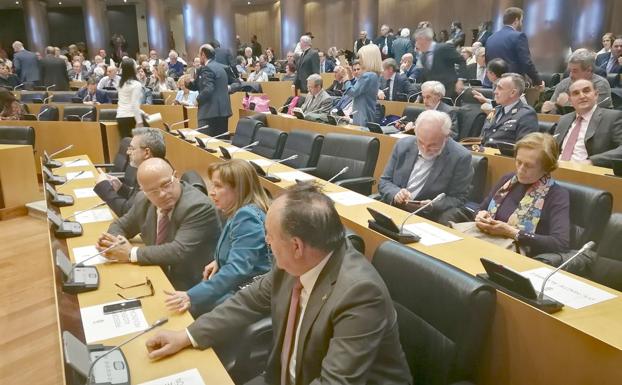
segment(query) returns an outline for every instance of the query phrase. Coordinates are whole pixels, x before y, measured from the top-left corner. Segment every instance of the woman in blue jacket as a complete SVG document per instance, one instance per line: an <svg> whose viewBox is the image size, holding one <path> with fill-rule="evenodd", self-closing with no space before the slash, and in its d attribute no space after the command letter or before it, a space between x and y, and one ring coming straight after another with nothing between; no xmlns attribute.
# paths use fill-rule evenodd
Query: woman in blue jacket
<svg viewBox="0 0 622 385"><path fill-rule="evenodd" d="M239 159L233 159L225 162L213 164L208 167L208 176L211 182L210 195L216 205L222 212L227 220L223 228L214 253L215 259L205 267L202 281L187 291L167 292L166 304L169 309L181 312L189 309L195 318L202 314L210 311L242 287L252 281L253 277L266 273L271 269L271 259L265 239L264 222L269 200L253 167L246 161Z"/></svg>
<svg viewBox="0 0 622 385"><path fill-rule="evenodd" d="M363 127L367 130L367 123L375 121L376 106L379 87L379 74L381 71L382 58L379 48L373 44L368 44L359 49L358 54L358 58L362 71L361 75L354 85L347 89L345 93L353 97L353 124Z"/></svg>

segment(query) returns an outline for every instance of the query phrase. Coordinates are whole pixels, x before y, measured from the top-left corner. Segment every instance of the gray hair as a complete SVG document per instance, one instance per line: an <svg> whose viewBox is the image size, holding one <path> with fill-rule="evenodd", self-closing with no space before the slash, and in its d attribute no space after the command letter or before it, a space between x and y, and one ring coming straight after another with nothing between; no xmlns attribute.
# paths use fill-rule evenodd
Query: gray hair
<svg viewBox="0 0 622 385"><path fill-rule="evenodd" d="M312 45L312 38L310 36L306 35L302 35L299 42L304 43L310 46Z"/></svg>
<svg viewBox="0 0 622 385"><path fill-rule="evenodd" d="M592 69L595 62L595 57L596 57L595 53L585 48L581 48L574 51L571 55L569 59L568 64L579 64L583 70Z"/></svg>
<svg viewBox="0 0 622 385"><path fill-rule="evenodd" d="M398 70L398 65L395 59L391 58L386 58L382 63L383 70L384 69L392 68L394 72L397 72Z"/></svg>
<svg viewBox="0 0 622 385"><path fill-rule="evenodd" d="M421 86L421 90L424 91L430 90L431 91L435 94L441 97L445 97L446 91L445 86L441 83L437 81L425 81Z"/></svg>
<svg viewBox="0 0 622 385"><path fill-rule="evenodd" d="M520 74L514 73L506 73L501 76L501 78L510 78L515 88L517 89L519 96L523 94L525 91L526 86L524 78Z"/></svg>
<svg viewBox="0 0 622 385"><path fill-rule="evenodd" d="M420 113L415 122L415 135L422 128L425 123L437 123L431 127L440 129L444 135L449 136L451 133L451 128L452 124L451 119L447 113L435 110L427 110Z"/></svg>
<svg viewBox="0 0 622 385"><path fill-rule="evenodd" d="M415 39L420 38L424 38L428 40L433 40L434 36L434 32L432 28L426 27L427 28L422 28L415 31L414 35Z"/></svg>
<svg viewBox="0 0 622 385"><path fill-rule="evenodd" d="M14 41L16 42L13 42L12 46L14 50L19 50L24 48L23 43L19 41Z"/></svg>
<svg viewBox="0 0 622 385"><path fill-rule="evenodd" d="M163 135L160 129L148 127L141 127L132 129L132 136L140 136L141 146L145 148L149 148L153 156L155 157L164 159L166 155L166 147Z"/></svg>
<svg viewBox="0 0 622 385"><path fill-rule="evenodd" d="M314 82L312 83L316 86L320 85L318 86L322 87L323 86L323 82L322 77L318 74L311 74L311 75L307 77L307 81L309 81Z"/></svg>
<svg viewBox="0 0 622 385"><path fill-rule="evenodd" d="M402 30L401 28L400 36L405 38L410 37L410 29L408 28L403 28Z"/></svg>

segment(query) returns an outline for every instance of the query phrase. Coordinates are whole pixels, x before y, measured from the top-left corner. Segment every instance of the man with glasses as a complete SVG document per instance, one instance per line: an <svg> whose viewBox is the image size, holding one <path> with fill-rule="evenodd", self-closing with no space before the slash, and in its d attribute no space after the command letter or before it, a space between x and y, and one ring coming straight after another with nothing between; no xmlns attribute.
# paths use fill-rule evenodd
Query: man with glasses
<svg viewBox="0 0 622 385"><path fill-rule="evenodd" d="M129 164L125 171L124 182L112 175L106 173L101 170L98 176L97 183L93 190L112 210L119 218L128 212L132 206L136 195L140 188L136 180L136 170L144 160L155 157L164 159L166 154L166 149L164 139L160 130L153 128L143 127L132 129L133 136L127 150L127 154L129 158Z"/></svg>
<svg viewBox="0 0 622 385"><path fill-rule="evenodd" d="M144 161L138 168L137 177L142 193L137 194L134 204L128 213L113 222L106 233L102 234L98 241L97 248L102 250L116 244L120 245L105 253L105 257L118 262L128 262L143 265L160 265L176 290L187 290L202 280L203 267L213 260L213 254L220 232L220 223L213 202L199 190L177 178L173 169L164 159L151 158ZM133 246L126 240L141 234L144 246Z"/></svg>

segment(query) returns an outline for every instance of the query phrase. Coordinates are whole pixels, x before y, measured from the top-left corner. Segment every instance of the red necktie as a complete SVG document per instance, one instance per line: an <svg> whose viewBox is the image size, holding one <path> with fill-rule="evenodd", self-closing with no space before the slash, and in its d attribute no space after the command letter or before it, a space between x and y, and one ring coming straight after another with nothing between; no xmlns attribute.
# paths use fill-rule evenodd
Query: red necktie
<svg viewBox="0 0 622 385"><path fill-rule="evenodd" d="M166 241L168 233L168 228L170 221L168 214L169 214L169 211L161 211L161 214L157 226L156 245L160 245L167 242Z"/></svg>
<svg viewBox="0 0 622 385"><path fill-rule="evenodd" d="M563 149L563 151L560 160L565 161L570 161L581 130L582 123L583 119L580 115L576 119L575 127L574 126L566 144Z"/></svg>
<svg viewBox="0 0 622 385"><path fill-rule="evenodd" d="M292 291L285 333L282 347L281 360L281 385L287 385L289 382L289 366L290 356L294 339L294 332L296 328L300 296L302 288L302 285L298 277Z"/></svg>

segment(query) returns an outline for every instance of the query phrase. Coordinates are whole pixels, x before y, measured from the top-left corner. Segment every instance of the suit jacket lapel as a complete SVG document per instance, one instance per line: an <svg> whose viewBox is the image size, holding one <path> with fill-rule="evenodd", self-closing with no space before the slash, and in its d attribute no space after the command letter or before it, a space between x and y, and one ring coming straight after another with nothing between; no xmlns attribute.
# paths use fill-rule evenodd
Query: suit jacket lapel
<svg viewBox="0 0 622 385"><path fill-rule="evenodd" d="M415 146L411 146L407 151L404 156L404 160L403 167L399 167L398 172L400 172L399 178L395 178L400 184L401 187L406 187L409 178L415 163L418 156L418 148Z"/></svg>
<svg viewBox="0 0 622 385"><path fill-rule="evenodd" d="M602 118L602 110L598 107L597 107L594 112L591 118L585 134L584 142L587 143L594 135L598 126L599 125Z"/></svg>
<svg viewBox="0 0 622 385"><path fill-rule="evenodd" d="M148 209L145 221L146 232L145 232L143 240L145 244L150 245L155 245L157 237L157 226L158 224L156 206L150 205Z"/></svg>
<svg viewBox="0 0 622 385"><path fill-rule="evenodd" d="M559 136L557 138L558 143L560 147L560 149L562 145L564 140L570 129L573 123L576 119L576 114L577 113L573 112L570 119L569 118L569 123L567 126L563 127L560 128Z"/></svg>

